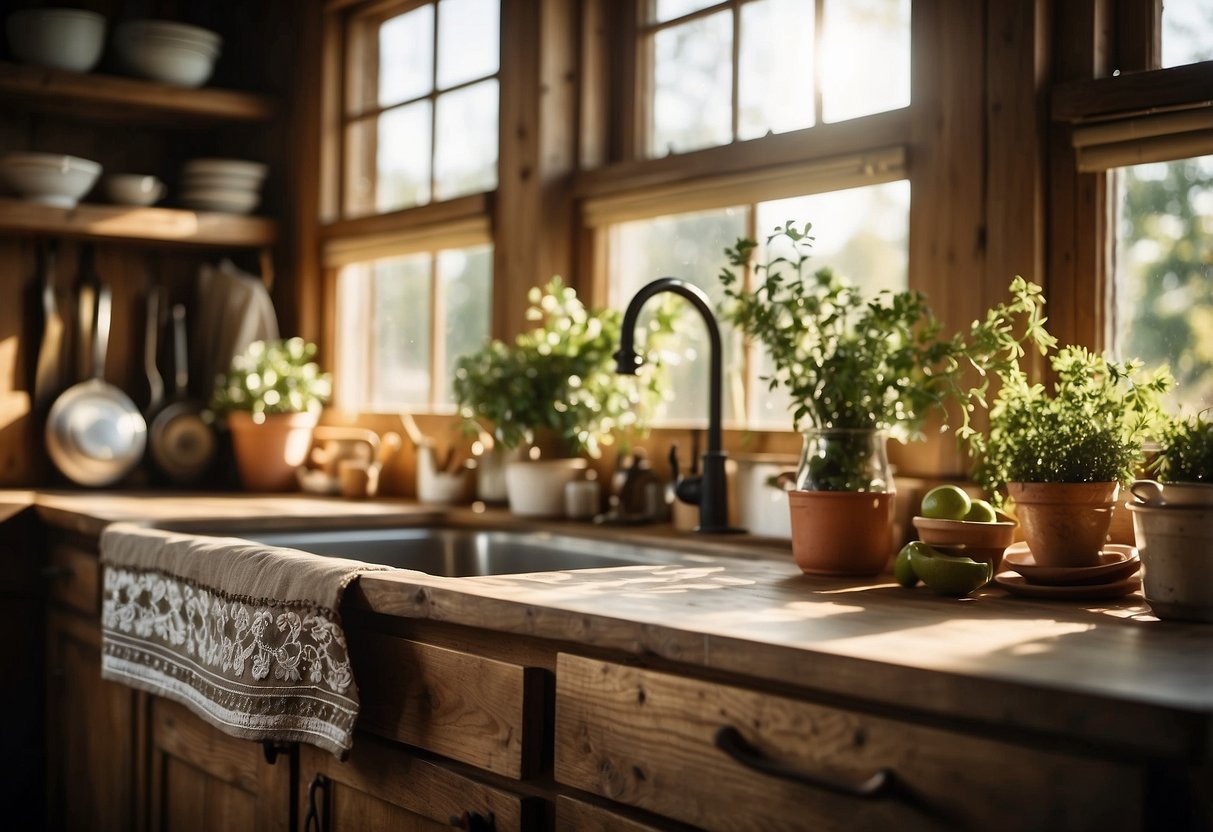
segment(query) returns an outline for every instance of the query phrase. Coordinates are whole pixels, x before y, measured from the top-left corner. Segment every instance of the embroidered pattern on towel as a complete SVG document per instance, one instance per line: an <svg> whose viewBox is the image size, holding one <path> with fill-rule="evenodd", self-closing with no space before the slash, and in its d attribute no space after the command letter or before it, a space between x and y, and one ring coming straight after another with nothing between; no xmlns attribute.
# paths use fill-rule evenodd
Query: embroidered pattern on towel
<svg viewBox="0 0 1213 832"><path fill-rule="evenodd" d="M358 705L344 635L332 611L317 605L233 596L158 572L107 565L104 572L103 629L103 676L159 694L167 694L184 702L231 733L250 738L310 742L343 757L349 751Z"/></svg>

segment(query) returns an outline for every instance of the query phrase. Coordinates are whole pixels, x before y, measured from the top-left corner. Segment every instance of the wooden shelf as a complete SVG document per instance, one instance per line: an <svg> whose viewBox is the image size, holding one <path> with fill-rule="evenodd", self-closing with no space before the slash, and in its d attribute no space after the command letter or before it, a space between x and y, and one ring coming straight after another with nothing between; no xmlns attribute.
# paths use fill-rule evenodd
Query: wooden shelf
<svg viewBox="0 0 1213 832"><path fill-rule="evenodd" d="M166 208L81 204L71 209L43 205L21 200L0 198L0 234L31 233L65 237L218 247L265 247L275 243L278 234L277 223L267 218Z"/></svg>
<svg viewBox="0 0 1213 832"><path fill-rule="evenodd" d="M70 116L74 118L136 121L170 127L191 127L208 122L266 122L277 113L277 103L270 97L254 93L208 88L191 89L144 80L99 74L76 73L0 61L0 96L15 104L34 110Z"/></svg>

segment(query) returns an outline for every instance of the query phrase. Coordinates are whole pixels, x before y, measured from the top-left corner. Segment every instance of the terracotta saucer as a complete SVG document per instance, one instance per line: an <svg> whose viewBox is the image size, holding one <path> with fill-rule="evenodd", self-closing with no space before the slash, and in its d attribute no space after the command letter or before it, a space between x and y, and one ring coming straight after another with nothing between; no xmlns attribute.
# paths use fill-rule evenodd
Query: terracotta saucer
<svg viewBox="0 0 1213 832"><path fill-rule="evenodd" d="M995 576L994 583L1012 594L1034 598L1068 600L1106 600L1120 598L1137 590L1141 584L1141 579L1139 574L1109 583L1077 585L1058 585L1036 584L1027 581L1023 576L1007 571Z"/></svg>
<svg viewBox="0 0 1213 832"><path fill-rule="evenodd" d="M1003 561L1005 566L1018 573L1032 584L1053 586L1090 585L1099 585L1118 582L1136 573L1140 565L1139 555L1135 547L1108 543L1100 554L1100 564L1083 567L1044 566L1037 564L1032 554L1025 543L1016 543L1006 550Z"/></svg>

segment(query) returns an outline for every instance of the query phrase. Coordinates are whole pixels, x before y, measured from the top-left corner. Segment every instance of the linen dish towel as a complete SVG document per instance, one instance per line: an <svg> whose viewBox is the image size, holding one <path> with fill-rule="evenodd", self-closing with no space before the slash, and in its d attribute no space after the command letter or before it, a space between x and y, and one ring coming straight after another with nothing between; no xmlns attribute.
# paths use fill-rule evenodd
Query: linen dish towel
<svg viewBox="0 0 1213 832"><path fill-rule="evenodd" d="M345 759L351 747L359 700L338 612L345 588L363 572L388 569L355 561L331 559L231 538L203 538L119 523L105 529L99 543L104 571L102 612L102 677L178 701L224 732L246 739L307 742Z"/></svg>

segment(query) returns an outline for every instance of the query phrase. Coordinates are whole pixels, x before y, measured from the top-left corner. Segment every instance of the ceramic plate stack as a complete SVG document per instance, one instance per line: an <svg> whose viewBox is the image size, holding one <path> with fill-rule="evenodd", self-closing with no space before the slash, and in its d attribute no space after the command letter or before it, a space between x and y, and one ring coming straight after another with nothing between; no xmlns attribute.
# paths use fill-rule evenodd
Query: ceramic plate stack
<svg viewBox="0 0 1213 832"><path fill-rule="evenodd" d="M194 159L185 163L183 174L180 202L190 209L238 214L250 214L259 202L261 188L267 173L266 165L252 161L228 159Z"/></svg>

